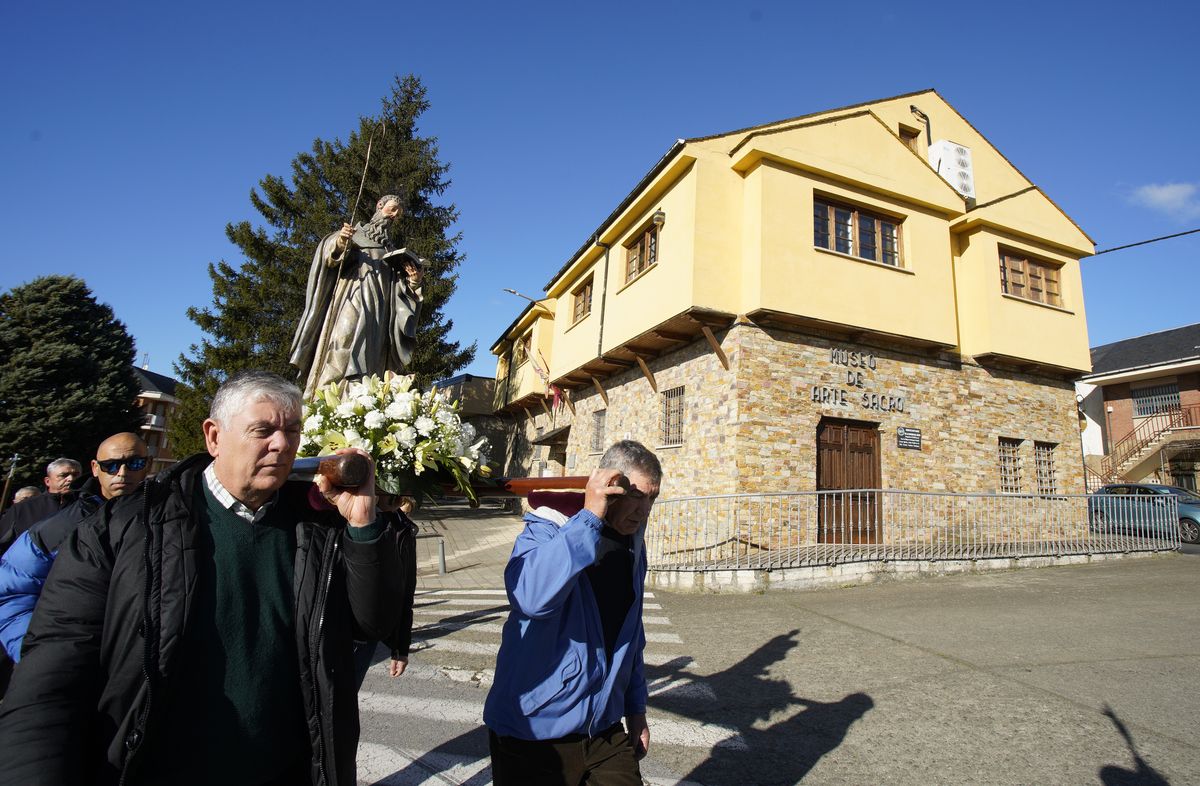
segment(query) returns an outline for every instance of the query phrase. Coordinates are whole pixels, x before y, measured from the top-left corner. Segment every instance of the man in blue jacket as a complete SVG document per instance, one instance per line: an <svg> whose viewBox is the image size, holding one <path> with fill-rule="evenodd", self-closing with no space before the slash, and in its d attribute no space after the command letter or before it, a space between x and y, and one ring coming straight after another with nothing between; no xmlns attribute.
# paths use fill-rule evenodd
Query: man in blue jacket
<svg viewBox="0 0 1200 786"><path fill-rule="evenodd" d="M493 779L496 786L564 785L642 786L638 762L649 747L643 655L645 640L641 608L646 570L644 531L651 507L659 491L662 473L658 458L641 444L627 439L610 446L587 482L583 509L570 518L545 506L528 514L504 574L511 611L503 630L494 683L485 703L484 722L488 726Z"/></svg>
<svg viewBox="0 0 1200 786"><path fill-rule="evenodd" d="M91 464L92 476L77 491L75 500L57 513L35 524L19 536L0 561L0 643L14 663L20 660L20 648L36 603L60 545L79 523L94 512L105 501L133 491L149 472L148 448L138 435L126 432L113 435L101 443Z"/></svg>

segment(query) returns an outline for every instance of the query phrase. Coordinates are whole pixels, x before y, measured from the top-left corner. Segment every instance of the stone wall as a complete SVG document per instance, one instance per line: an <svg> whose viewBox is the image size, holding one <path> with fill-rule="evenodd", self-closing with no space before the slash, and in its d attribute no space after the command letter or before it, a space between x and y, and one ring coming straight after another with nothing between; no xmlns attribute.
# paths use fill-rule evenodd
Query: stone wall
<svg viewBox="0 0 1200 786"><path fill-rule="evenodd" d="M608 403L591 387L573 392L574 414L566 406L548 415L540 408L514 420L507 457L507 475L537 474L529 444L537 430L572 425L564 455L546 470L552 474L587 475L597 464L601 453L589 450L594 411L607 409L605 445L624 438L639 440L657 452L664 467L663 498L698 495L814 490L816 486L816 433L823 416L879 425L882 488L951 492L995 492L999 484L998 439L1021 439L1022 492L1035 494L1034 442L1053 443L1057 493L1084 493L1074 386L1060 379L1003 371L953 359L863 345L741 323L718 335L731 366L726 370L703 338L649 363L658 393L637 367L603 381ZM662 393L678 386L684 386L684 445L676 447L661 446ZM920 430L920 449L899 448L897 428Z"/></svg>

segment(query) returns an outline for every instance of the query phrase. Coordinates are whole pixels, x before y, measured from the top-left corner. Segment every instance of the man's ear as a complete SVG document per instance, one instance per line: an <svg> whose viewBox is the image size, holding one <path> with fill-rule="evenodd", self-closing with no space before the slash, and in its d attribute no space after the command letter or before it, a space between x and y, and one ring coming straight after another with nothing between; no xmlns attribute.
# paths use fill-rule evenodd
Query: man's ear
<svg viewBox="0 0 1200 786"><path fill-rule="evenodd" d="M216 459L219 453L219 439L221 431L220 425L214 420L210 418L205 420L202 426L207 452Z"/></svg>
<svg viewBox="0 0 1200 786"><path fill-rule="evenodd" d="M95 459L92 459L90 463L91 471L94 478L100 478L101 470L98 463Z"/></svg>

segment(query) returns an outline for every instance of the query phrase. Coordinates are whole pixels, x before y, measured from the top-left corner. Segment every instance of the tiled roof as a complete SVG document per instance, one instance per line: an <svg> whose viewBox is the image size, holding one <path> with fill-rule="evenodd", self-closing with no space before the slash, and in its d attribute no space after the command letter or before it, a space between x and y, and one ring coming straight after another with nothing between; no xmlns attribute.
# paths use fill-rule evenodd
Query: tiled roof
<svg viewBox="0 0 1200 786"><path fill-rule="evenodd" d="M175 379L135 366L133 370L142 390L149 392L158 392L170 396L174 396L176 387L178 383Z"/></svg>
<svg viewBox="0 0 1200 786"><path fill-rule="evenodd" d="M1092 376L1130 369L1173 363L1200 356L1200 323L1140 336L1091 348Z"/></svg>

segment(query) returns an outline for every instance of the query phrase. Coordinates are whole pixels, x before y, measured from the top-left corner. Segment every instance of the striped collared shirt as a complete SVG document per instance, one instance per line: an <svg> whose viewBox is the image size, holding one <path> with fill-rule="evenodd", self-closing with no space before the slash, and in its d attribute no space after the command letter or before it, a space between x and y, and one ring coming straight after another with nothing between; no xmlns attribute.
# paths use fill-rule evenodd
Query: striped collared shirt
<svg viewBox="0 0 1200 786"><path fill-rule="evenodd" d="M209 490L217 501L224 507L239 517L250 523L256 523L265 517L278 499L278 492L272 498L255 512L232 496L218 479L215 472L215 462L211 462L202 474Z"/></svg>

